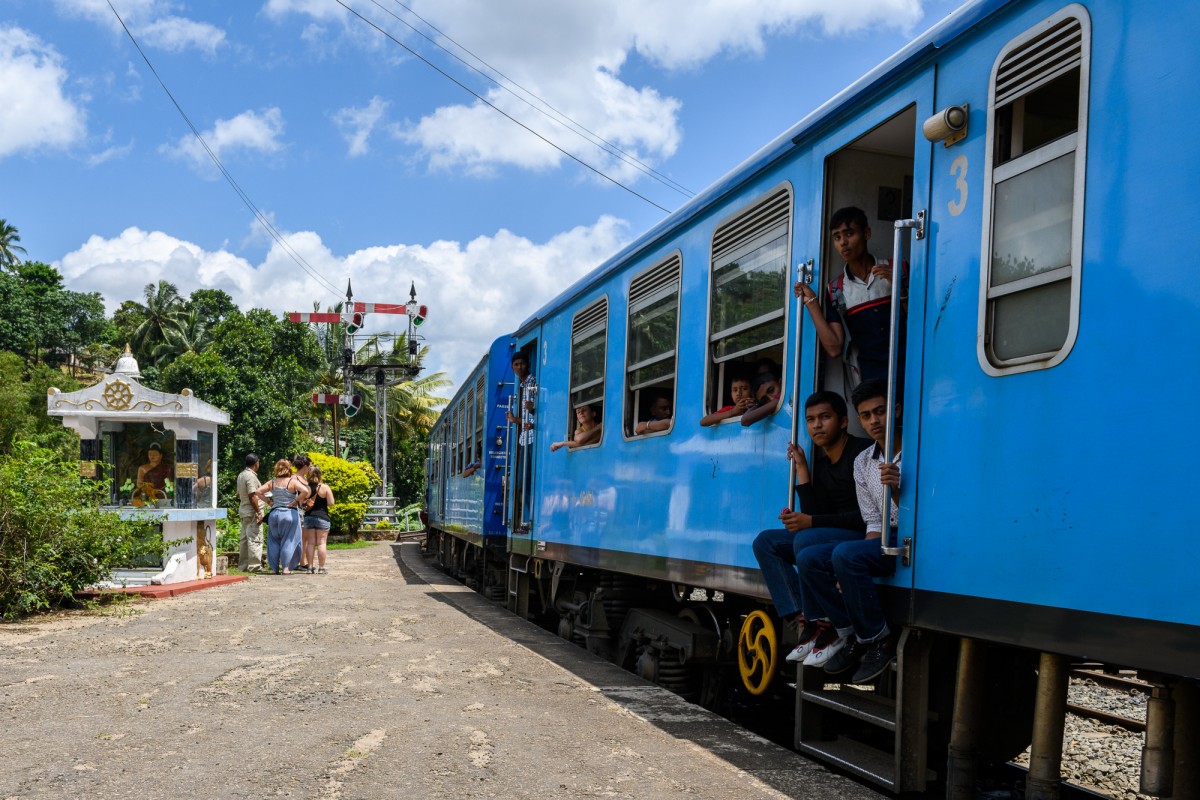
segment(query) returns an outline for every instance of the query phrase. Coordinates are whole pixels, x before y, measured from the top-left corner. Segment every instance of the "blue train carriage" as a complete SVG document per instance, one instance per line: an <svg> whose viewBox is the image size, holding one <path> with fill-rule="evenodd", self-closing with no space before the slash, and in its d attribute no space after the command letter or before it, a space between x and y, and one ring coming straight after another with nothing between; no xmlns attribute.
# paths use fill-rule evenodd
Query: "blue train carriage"
<svg viewBox="0 0 1200 800"><path fill-rule="evenodd" d="M1196 332L1198 293L1163 269L1144 269L1141 228L1158 223L1175 251L1197 219L1196 170L1164 134L1167 107L1187 114L1197 96L1191 41L1200 10L1189 4L994 2L968 4L762 150L726 177L535 314L514 338L532 356L538 385L535 435L526 447L530 474L509 483L510 608L555 619L562 634L709 703L722 695L722 664L737 660L743 691L766 692L785 650L771 620L750 543L789 500L784 450L796 400L821 387L845 392L849 382L789 301L789 283L799 273L822 285L842 267L824 230L831 211L851 204L869 210L873 254L906 261L910 273L903 403L904 470L894 577L880 581L900 640L898 669L866 690L828 688L821 674L798 674L796 747L897 791L922 790L932 781L963 797L986 760L1005 760L1034 740L1034 796L1056 793L1067 667L1084 660L1135 668L1160 687L1151 701L1143 789L1196 797L1193 743L1173 734L1197 723L1200 615L1189 574L1198 545L1178 529L1187 512L1173 474L1186 473L1186 448L1158 435L1146 468L1131 467L1110 421L1154 419L1155 408L1196 388L1185 349ZM755 426L698 427L698 418L726 403L727 378L766 361L776 364L786 385L776 414ZM672 404L671 426L644 436L633 430L661 396ZM600 419L598 441L551 449L577 432L579 408ZM1144 325L1127 324L1138 306L1155 314ZM1162 382L1182 390L1153 400Z"/></svg>
<svg viewBox="0 0 1200 800"><path fill-rule="evenodd" d="M507 458L507 422L505 414L512 391L509 336L498 338L450 401L431 430L427 477L427 552L434 553L441 567L497 602L503 602L506 577L506 534L504 495Z"/></svg>

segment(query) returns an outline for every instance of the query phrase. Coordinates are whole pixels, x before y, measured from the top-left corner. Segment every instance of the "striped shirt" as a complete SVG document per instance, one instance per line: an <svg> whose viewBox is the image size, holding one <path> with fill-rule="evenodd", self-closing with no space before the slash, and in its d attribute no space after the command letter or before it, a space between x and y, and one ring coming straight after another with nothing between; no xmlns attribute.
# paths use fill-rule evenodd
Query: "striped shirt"
<svg viewBox="0 0 1200 800"><path fill-rule="evenodd" d="M858 502L868 533L882 533L882 510L885 488L881 482L878 465L885 463L880 445L876 444L858 454L854 462L854 477ZM897 491L893 490L892 495L890 521L892 529L898 525L898 508L896 502ZM898 452L893 462L899 467L901 463L901 454Z"/></svg>

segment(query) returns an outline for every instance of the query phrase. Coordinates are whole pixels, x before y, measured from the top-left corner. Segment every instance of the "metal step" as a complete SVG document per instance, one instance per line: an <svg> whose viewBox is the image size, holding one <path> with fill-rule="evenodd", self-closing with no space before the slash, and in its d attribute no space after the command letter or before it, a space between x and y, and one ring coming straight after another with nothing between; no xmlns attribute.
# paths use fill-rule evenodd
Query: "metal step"
<svg viewBox="0 0 1200 800"><path fill-rule="evenodd" d="M893 755L848 738L841 737L832 741L808 741L799 743L797 748L800 752L814 756L843 770L891 790L895 789L895 767Z"/></svg>
<svg viewBox="0 0 1200 800"><path fill-rule="evenodd" d="M810 690L801 691L802 702L809 702L856 718L889 731L896 731L896 715L895 704L893 700L855 689L843 687L838 689L814 691Z"/></svg>

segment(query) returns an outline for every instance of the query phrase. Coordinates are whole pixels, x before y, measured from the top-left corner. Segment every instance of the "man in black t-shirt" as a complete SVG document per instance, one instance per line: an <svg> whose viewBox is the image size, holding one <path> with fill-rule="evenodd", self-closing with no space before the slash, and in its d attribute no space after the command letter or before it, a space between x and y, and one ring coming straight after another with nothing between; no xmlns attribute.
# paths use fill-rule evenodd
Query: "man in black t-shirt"
<svg viewBox="0 0 1200 800"><path fill-rule="evenodd" d="M823 391L810 396L805 403L806 428L814 444L813 467L811 471L802 449L789 442L788 457L796 464L798 510L786 509L778 516L785 528L761 531L755 539L753 549L779 616L785 621L800 624L799 644L786 658L793 662L803 660L811 653L822 633L827 640L832 631L825 620L805 620L803 599L795 565L799 552L810 545L862 539L865 531L856 492L853 470L855 457L871 444L870 440L848 435L847 405L839 394Z"/></svg>

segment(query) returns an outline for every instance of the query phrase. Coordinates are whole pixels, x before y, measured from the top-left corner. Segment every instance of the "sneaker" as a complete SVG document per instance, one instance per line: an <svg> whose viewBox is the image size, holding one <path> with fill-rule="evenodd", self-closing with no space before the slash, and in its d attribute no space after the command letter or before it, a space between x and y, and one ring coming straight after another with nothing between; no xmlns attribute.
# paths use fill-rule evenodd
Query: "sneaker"
<svg viewBox="0 0 1200 800"><path fill-rule="evenodd" d="M832 657L825 663L825 670L828 674L837 675L855 669L858 665L868 645L859 641L855 635L852 633L847 636L847 643Z"/></svg>
<svg viewBox="0 0 1200 800"><path fill-rule="evenodd" d="M836 655L844 650L854 638L852 633L845 636L838 636L835 629L831 627L830 631L833 637L824 646L813 649L803 662L804 666L817 667L825 667Z"/></svg>
<svg viewBox="0 0 1200 800"><path fill-rule="evenodd" d="M798 645L786 656L786 661L793 663L802 662L812 651L816 645L817 640L822 631L828 629L828 625L818 621L806 621L800 631Z"/></svg>
<svg viewBox="0 0 1200 800"><path fill-rule="evenodd" d="M864 645L865 651L858 668L850 682L854 684L868 683L872 681L888 669L896 657L894 648L889 638L885 638Z"/></svg>

